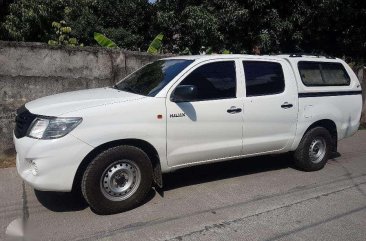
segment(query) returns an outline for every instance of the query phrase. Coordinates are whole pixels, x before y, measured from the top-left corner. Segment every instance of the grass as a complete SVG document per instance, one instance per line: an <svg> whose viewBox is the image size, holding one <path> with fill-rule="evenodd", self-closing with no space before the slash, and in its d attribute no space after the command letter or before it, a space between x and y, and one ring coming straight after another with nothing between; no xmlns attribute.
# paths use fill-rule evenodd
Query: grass
<svg viewBox="0 0 366 241"><path fill-rule="evenodd" d="M361 123L360 128L359 126L359 130L366 130L366 123Z"/></svg>

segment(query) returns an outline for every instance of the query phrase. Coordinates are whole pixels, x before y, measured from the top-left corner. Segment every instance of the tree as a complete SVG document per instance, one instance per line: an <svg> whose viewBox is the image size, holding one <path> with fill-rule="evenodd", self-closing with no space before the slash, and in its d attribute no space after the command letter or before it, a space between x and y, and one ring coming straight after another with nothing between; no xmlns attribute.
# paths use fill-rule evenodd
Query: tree
<svg viewBox="0 0 366 241"><path fill-rule="evenodd" d="M117 43L120 47L135 50L142 48L146 49L151 40L154 36L151 31L152 27L152 19L155 15L152 5L145 0L41 0L22 0L11 4L9 8L9 14L5 17L5 21L1 24L8 34L8 40L25 41L37 41L46 42L50 39L55 37L52 30L52 22L58 22L64 20L70 25L73 30L71 34L81 42L87 45L94 44L93 36L94 32L100 32L108 36Z"/></svg>
<svg viewBox="0 0 366 241"><path fill-rule="evenodd" d="M2 26L7 32L9 40L24 41L36 41L47 42L52 32L52 22L62 20L63 10L67 1L67 0L28 0L21 1L17 1L9 5L9 14L5 18L5 20Z"/></svg>
<svg viewBox="0 0 366 241"><path fill-rule="evenodd" d="M17 1L10 5L8 13L0 27L6 30L0 38L8 40L38 41L45 42L55 37L52 31L51 22L65 20L72 29L71 35L86 45L94 45L93 34L97 32L104 34L122 48L134 50L146 50L149 44L158 33L164 33L164 45L163 52L178 53L184 52L198 54L203 46L210 49L214 52L221 52L225 49L235 53L251 53L253 46L259 46L263 53L271 54L297 52L316 53L361 60L366 57L366 2L362 0L301 0L247 0L243 1L235 0L159 0L152 4L145 0L24 0Z"/></svg>
<svg viewBox="0 0 366 241"><path fill-rule="evenodd" d="M75 36L82 42L88 45L94 44L93 36L94 32L99 32L107 36L116 43L119 47L133 50L146 49L151 40L155 35L151 33L153 18L156 15L152 6L145 0L98 0L94 1L88 0L80 0L69 3L65 9L65 19L74 30Z"/></svg>

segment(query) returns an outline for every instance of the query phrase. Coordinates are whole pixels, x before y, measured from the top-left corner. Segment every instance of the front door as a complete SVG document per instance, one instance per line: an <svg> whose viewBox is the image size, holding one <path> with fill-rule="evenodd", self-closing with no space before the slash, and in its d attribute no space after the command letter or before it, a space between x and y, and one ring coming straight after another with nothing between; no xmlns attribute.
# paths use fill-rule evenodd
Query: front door
<svg viewBox="0 0 366 241"><path fill-rule="evenodd" d="M223 158L242 155L242 129L243 119L242 104L237 97L237 82L239 77L236 73L236 65L234 60L221 60L223 61L208 62L200 65L189 72L178 85L192 85L196 87L197 91L196 97L189 101L181 102L177 103L170 100L170 94L174 92L169 93L166 101L167 115L167 157L169 166L175 166L184 165L197 162L203 162Z"/></svg>

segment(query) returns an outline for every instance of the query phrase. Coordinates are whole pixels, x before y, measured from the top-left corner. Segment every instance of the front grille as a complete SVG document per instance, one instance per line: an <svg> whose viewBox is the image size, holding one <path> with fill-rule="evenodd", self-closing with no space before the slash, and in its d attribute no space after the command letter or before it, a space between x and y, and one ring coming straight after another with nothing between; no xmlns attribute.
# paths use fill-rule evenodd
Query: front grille
<svg viewBox="0 0 366 241"><path fill-rule="evenodd" d="M25 136L26 136L28 130L31 124L36 117L37 116L29 112L27 108L24 105L17 110L17 115L15 119L16 126L15 127L14 134L17 138L21 138Z"/></svg>

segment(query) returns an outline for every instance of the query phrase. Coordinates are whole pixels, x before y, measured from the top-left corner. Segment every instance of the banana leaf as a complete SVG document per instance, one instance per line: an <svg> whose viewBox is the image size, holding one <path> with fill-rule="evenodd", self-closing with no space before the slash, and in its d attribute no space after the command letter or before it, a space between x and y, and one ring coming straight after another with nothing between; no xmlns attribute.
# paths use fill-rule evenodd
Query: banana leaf
<svg viewBox="0 0 366 241"><path fill-rule="evenodd" d="M160 52L162 46L162 42L164 35L161 33L157 35L151 43L147 51L147 52L151 54L155 54L159 53L159 50Z"/></svg>
<svg viewBox="0 0 366 241"><path fill-rule="evenodd" d="M118 48L118 46L111 40L102 34L100 33L94 32L94 38L98 43L100 46L108 48Z"/></svg>

